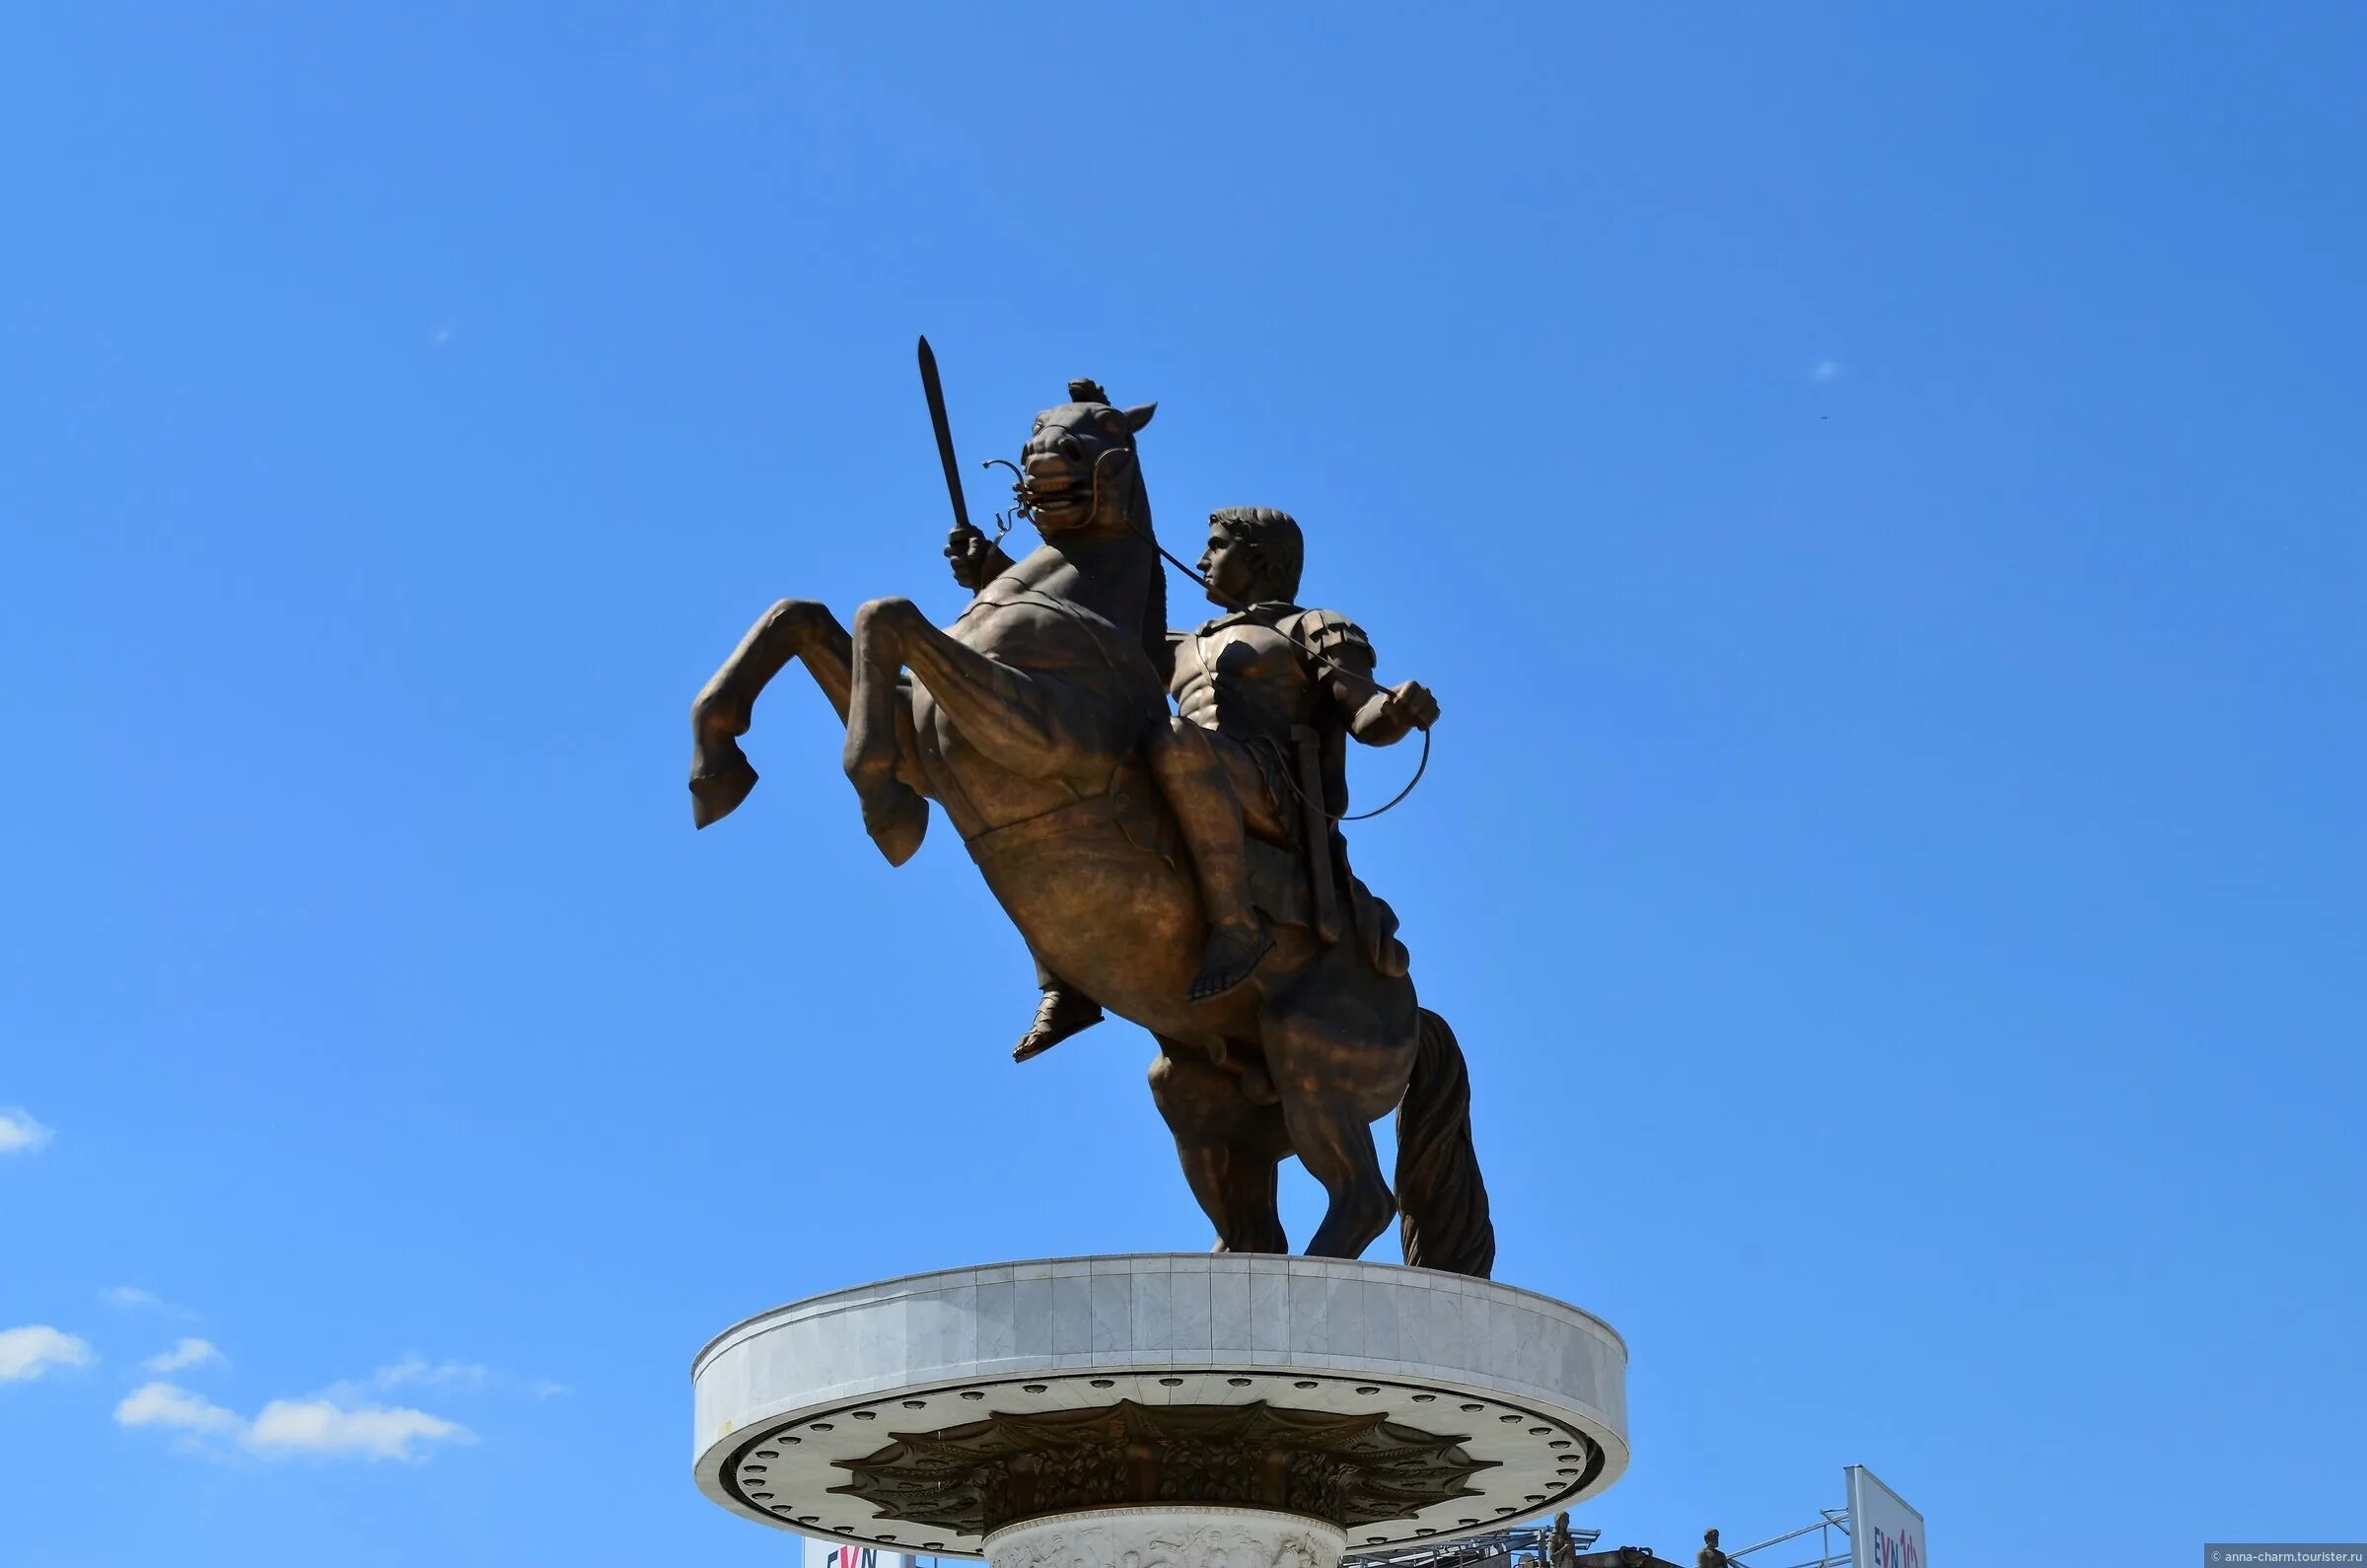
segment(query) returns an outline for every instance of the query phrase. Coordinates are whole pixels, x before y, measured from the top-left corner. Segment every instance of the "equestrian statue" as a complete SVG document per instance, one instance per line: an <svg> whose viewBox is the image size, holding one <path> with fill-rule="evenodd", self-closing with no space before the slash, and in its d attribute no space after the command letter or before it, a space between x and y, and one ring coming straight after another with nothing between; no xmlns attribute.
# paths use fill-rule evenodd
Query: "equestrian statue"
<svg viewBox="0 0 2367 1568"><path fill-rule="evenodd" d="M1288 1252L1276 1199L1278 1163L1295 1154L1329 1198L1307 1254L1355 1258L1398 1217L1405 1262L1484 1278L1494 1261L1493 1224L1471 1141L1466 1062L1448 1024L1418 1003L1394 912L1352 873L1338 823L1346 819L1345 742L1391 745L1436 722L1438 703L1419 683L1378 684L1371 639L1343 615L1295 604L1305 547L1297 522L1270 507L1216 511L1194 578L1223 612L1188 633L1168 628L1163 563L1137 447L1156 405L1119 408L1092 381L1071 382L1068 400L1038 415L1017 465L1016 502L1043 542L1016 562L968 521L933 357L923 339L920 362L957 520L944 552L973 601L945 630L901 597L865 603L849 631L820 603L784 599L762 614L693 702L692 815L702 829L741 805L758 778L740 746L758 693L791 661L803 662L846 726L843 760L868 831L892 865L910 859L940 806L1036 959L1041 1004L1013 1055L1022 1062L1114 1012L1155 1036L1150 1088L1221 1251ZM1384 1176L1369 1125L1397 1109L1396 1190Z"/></svg>

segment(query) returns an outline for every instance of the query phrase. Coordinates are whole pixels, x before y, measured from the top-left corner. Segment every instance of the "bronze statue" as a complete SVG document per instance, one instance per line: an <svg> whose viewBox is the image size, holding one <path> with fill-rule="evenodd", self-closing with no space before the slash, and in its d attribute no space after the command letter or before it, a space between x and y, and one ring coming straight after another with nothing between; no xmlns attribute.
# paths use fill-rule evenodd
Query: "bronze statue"
<svg viewBox="0 0 2367 1568"><path fill-rule="evenodd" d="M1556 1514L1551 1527L1540 1546L1541 1568L1572 1568L1577 1560L1577 1549L1569 1525L1569 1515L1566 1510Z"/></svg>
<svg viewBox="0 0 2367 1568"><path fill-rule="evenodd" d="M1720 1532L1712 1527L1704 1532L1704 1545L1697 1555L1697 1568L1728 1568L1730 1560L1728 1554L1721 1549L1719 1543Z"/></svg>
<svg viewBox="0 0 2367 1568"><path fill-rule="evenodd" d="M694 821L703 828L740 805L757 780L739 745L758 693L789 661L802 660L846 724L843 760L870 834L893 865L913 855L938 803L1046 974L1042 1044L1110 1010L1148 1029L1159 1043L1150 1085L1221 1250L1288 1251L1274 1196L1278 1162L1295 1153L1330 1200L1307 1252L1353 1258L1399 1214L1406 1262L1483 1276L1493 1263L1493 1230L1470 1133L1468 1076L1453 1031L1417 1001L1393 914L1348 872L1336 823L1346 805L1339 756L1348 736L1383 744L1436 719L1436 702L1418 686L1372 683L1370 643L1344 618L1295 607L1297 527L1277 512L1217 513L1203 564L1211 597L1239 607L1188 635L1166 628L1164 576L1135 440L1154 409L1114 407L1092 382L1071 383L1071 399L1039 415L1021 456L1017 496L1043 543L1015 564L969 528L925 341L922 365L957 512L950 555L977 595L946 631L901 598L864 604L849 634L821 604L785 599L761 616L692 704ZM1398 1108L1397 1193L1383 1176L1368 1124Z"/></svg>
<svg viewBox="0 0 2367 1568"><path fill-rule="evenodd" d="M1651 1548L1625 1545L1581 1554L1570 1528L1567 1510L1556 1515L1551 1526L1538 1544L1537 1568L1674 1568L1652 1553Z"/></svg>
<svg viewBox="0 0 2367 1568"><path fill-rule="evenodd" d="M1240 506L1211 513L1208 543L1195 569L1211 601L1229 611L1188 632L1169 632L1163 662L1178 713L1144 738L1152 776L1185 839L1212 929L1188 995L1209 1000L1246 981L1272 941L1251 879L1248 837L1285 849L1295 862L1285 875L1310 879L1328 938L1338 935L1336 906L1343 900L1377 967L1400 975L1408 963L1393 911L1346 872L1344 844L1334 825L1346 808L1344 740L1385 747L1436 722L1439 704L1417 681L1385 688L1371 678L1375 653L1363 629L1334 611L1303 609L1294 603L1305 554L1298 522L1279 510ZM1100 1006L1039 966L1044 1000L1013 1056L1024 1061L1101 1019ZM946 551L963 586L979 589L1012 568L1010 560L977 530L963 523L955 528Z"/></svg>

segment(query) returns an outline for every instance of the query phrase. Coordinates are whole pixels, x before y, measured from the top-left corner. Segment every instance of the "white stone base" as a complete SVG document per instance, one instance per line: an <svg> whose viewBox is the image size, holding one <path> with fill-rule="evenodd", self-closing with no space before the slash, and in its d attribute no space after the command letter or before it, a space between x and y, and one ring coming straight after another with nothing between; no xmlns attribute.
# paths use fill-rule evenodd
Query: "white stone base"
<svg viewBox="0 0 2367 1568"><path fill-rule="evenodd" d="M1346 1543L1360 1552L1449 1539L1566 1510L1607 1490L1625 1467L1625 1345L1606 1323L1577 1308L1503 1284L1390 1264L1264 1255L1132 1254L953 1269L854 1287L757 1315L717 1337L693 1362L695 1478L708 1497L741 1516L811 1536L936 1556L986 1553L988 1528L901 1515L851 1496L852 1465L912 1434L932 1434L985 1419L1055 1415L1116 1406L1247 1406L1351 1416L1372 1415L1453 1440L1476 1466L1459 1494L1348 1527ZM1176 1560L1174 1568L1276 1568L1227 1550L1223 1563ZM1119 1558L1088 1558L1085 1568L1128 1568ZM1296 1540L1329 1528L1300 1521ZM1164 1568L1147 1553L1133 1568Z"/></svg>
<svg viewBox="0 0 2367 1568"><path fill-rule="evenodd" d="M983 1547L993 1568L1336 1568L1347 1545L1344 1532L1330 1524L1290 1514L1252 1509L1212 1507L1125 1507L1054 1516L1005 1528L986 1536Z"/></svg>

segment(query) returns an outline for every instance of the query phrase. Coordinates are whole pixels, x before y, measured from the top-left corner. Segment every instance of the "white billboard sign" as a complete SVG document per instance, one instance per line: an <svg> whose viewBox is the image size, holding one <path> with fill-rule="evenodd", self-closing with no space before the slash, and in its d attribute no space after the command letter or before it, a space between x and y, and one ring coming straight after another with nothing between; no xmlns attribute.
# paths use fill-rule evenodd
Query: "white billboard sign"
<svg viewBox="0 0 2367 1568"><path fill-rule="evenodd" d="M908 1554L881 1550L868 1546L844 1545L833 1541L806 1538L804 1542L803 1568L913 1568L914 1558Z"/></svg>
<svg viewBox="0 0 2367 1568"><path fill-rule="evenodd" d="M1862 1466L1851 1465L1845 1468L1852 1547L1851 1568L1928 1568L1924 1518Z"/></svg>

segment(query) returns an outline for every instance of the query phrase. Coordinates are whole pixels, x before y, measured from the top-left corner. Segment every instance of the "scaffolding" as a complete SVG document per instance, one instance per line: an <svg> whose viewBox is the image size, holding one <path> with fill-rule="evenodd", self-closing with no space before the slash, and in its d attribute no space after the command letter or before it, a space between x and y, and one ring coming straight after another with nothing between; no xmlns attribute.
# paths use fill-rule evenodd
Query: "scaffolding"
<svg viewBox="0 0 2367 1568"><path fill-rule="evenodd" d="M1794 1563L1779 1563L1771 1558L1749 1562L1745 1568L1848 1568L1851 1563L1851 1516L1846 1508L1822 1510L1818 1521L1752 1545L1726 1553L1730 1563L1743 1563L1747 1557L1785 1542L1801 1540L1805 1549L1805 1536L1818 1536L1817 1556Z"/></svg>
<svg viewBox="0 0 2367 1568"><path fill-rule="evenodd" d="M1549 1527L1522 1526L1445 1542L1347 1554L1340 1568L1543 1568ZM1727 1553L1728 1561L1740 1568L1851 1568L1851 1516L1847 1508L1828 1508L1812 1523ZM1571 1526L1568 1536L1575 1550L1584 1554L1597 1546L1603 1533L1599 1530ZM968 1560L918 1556L909 1559L916 1568L968 1568ZM1796 1541L1803 1543L1794 1550L1810 1549L1809 1536L1815 1536L1814 1556L1786 1561L1793 1554L1772 1552L1768 1549Z"/></svg>
<svg viewBox="0 0 2367 1568"><path fill-rule="evenodd" d="M1343 1559L1342 1568L1533 1568L1544 1560L1543 1544L1550 1532L1547 1528L1531 1526L1507 1529L1435 1545L1419 1545L1349 1555ZM1583 1552L1597 1544L1601 1532L1573 1527L1568 1533L1576 1549Z"/></svg>
<svg viewBox="0 0 2367 1568"><path fill-rule="evenodd" d="M1533 1526L1510 1529L1442 1544L1348 1555L1341 1568L1544 1568L1546 1529ZM1727 1551L1727 1561L1739 1568L1850 1568L1852 1557L1851 1516L1848 1508L1827 1508L1814 1522L1747 1546ZM1570 1534L1575 1549L1583 1554L1599 1543L1601 1531L1572 1527ZM1769 1550L1791 1542L1801 1543L1788 1553ZM1813 1549L1814 1555L1793 1560L1798 1551Z"/></svg>

